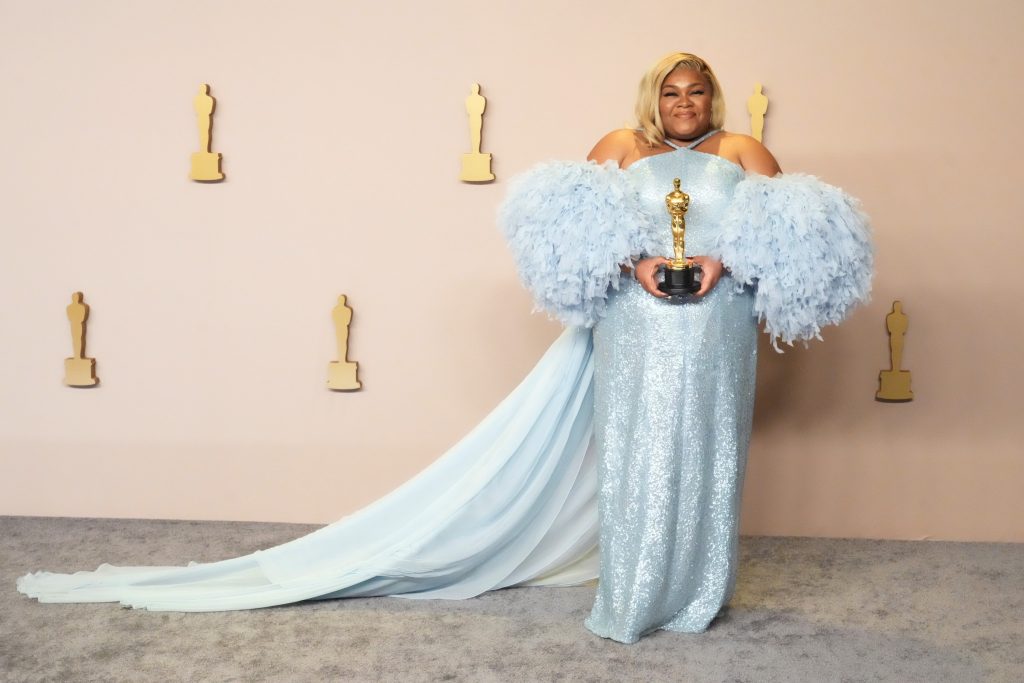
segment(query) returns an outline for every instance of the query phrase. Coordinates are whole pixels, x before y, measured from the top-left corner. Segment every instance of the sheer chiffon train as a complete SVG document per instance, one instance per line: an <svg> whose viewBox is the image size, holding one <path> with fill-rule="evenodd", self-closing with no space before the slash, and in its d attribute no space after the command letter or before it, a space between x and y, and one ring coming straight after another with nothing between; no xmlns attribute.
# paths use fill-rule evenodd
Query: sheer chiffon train
<svg viewBox="0 0 1024 683"><path fill-rule="evenodd" d="M94 571L65 574L37 572L18 579L19 591L42 602L119 602L129 607L171 611L219 611L257 608L315 599L392 595L410 598L465 599L493 589L523 585L575 585L598 577L597 469L593 447L593 349L590 329L567 328L523 381L473 431L421 473L387 495L355 513L303 537L275 547L228 560L177 567L117 567L104 564Z"/></svg>

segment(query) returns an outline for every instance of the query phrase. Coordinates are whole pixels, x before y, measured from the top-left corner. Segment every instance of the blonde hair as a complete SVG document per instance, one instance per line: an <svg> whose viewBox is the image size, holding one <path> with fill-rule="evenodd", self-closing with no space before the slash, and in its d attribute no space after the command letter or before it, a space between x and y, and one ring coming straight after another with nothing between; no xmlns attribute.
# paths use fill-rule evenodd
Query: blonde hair
<svg viewBox="0 0 1024 683"><path fill-rule="evenodd" d="M666 136L660 114L659 105L662 85L669 74L677 68L682 68L695 70L707 78L712 92L710 129L720 129L724 125L725 113L725 102L721 87L711 67L701 58L689 53L676 52L667 55L654 64L644 75L640 83L635 108L635 113L640 134L651 147L663 144Z"/></svg>

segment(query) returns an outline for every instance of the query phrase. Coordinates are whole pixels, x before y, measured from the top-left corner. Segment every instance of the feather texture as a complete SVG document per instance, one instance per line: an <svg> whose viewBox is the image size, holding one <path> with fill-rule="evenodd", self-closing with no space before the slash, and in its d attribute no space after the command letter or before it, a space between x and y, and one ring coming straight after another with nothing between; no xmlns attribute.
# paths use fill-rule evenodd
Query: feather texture
<svg viewBox="0 0 1024 683"><path fill-rule="evenodd" d="M635 187L612 160L604 163L555 161L538 165L515 178L499 210L498 222L511 248L520 278L533 297L537 308L571 326L592 327L603 314L609 288L618 288L621 265L629 265L632 258L655 252L658 244L653 231L656 219L644 210Z"/></svg>
<svg viewBox="0 0 1024 683"><path fill-rule="evenodd" d="M801 174L781 174L772 178L751 173L736 186L733 199L724 215L713 256L723 261L739 285L756 285L754 310L778 352L778 340L791 345L796 340L820 339L820 327L841 322L854 306L869 299L873 266L873 250L869 221L855 198L813 176Z"/></svg>

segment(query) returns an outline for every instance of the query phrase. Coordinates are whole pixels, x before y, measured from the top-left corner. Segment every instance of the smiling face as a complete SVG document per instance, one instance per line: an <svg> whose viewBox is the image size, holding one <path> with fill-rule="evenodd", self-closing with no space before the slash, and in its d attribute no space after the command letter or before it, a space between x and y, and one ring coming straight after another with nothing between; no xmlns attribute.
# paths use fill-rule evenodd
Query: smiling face
<svg viewBox="0 0 1024 683"><path fill-rule="evenodd" d="M667 137L675 141L686 142L697 138L711 129L712 101L712 86L703 74L696 70L680 67L669 73L662 84L659 99L659 111L662 125Z"/></svg>

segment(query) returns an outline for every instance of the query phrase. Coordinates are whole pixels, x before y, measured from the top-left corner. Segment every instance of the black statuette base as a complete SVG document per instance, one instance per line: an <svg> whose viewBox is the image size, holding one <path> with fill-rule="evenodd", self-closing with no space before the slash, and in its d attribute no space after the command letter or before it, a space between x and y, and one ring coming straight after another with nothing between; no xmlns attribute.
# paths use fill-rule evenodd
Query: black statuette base
<svg viewBox="0 0 1024 683"><path fill-rule="evenodd" d="M691 266L687 268L678 270L667 267L664 270L665 277L664 281L658 284L658 289L663 292L672 296L683 296L697 292L700 288L700 282L695 279L695 274L699 270L699 266Z"/></svg>

